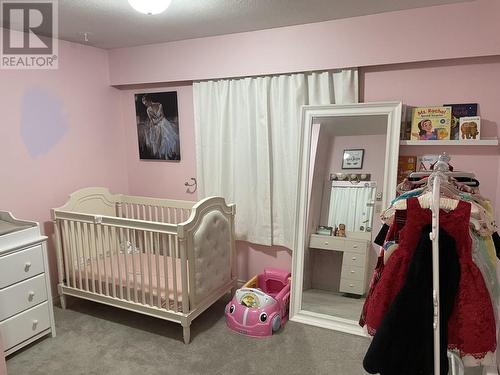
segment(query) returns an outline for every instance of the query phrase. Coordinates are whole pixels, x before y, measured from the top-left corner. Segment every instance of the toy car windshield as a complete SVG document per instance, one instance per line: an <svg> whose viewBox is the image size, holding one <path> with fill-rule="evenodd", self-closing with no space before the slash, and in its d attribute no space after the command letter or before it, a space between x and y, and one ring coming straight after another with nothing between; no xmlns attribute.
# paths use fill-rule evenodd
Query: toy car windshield
<svg viewBox="0 0 500 375"><path fill-rule="evenodd" d="M236 298L237 302L249 308L262 308L277 302L274 298L270 296L258 289L254 288L241 288L236 291Z"/></svg>

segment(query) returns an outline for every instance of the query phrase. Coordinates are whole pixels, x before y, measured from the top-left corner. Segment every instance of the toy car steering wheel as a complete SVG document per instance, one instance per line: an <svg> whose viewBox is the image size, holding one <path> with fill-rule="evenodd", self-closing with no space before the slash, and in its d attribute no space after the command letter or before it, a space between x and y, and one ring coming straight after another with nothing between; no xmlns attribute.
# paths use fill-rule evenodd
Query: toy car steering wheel
<svg viewBox="0 0 500 375"><path fill-rule="evenodd" d="M236 291L236 298L237 302L247 307L252 308L262 308L266 306L271 305L277 301L272 297L263 292L259 289L253 288L241 288Z"/></svg>

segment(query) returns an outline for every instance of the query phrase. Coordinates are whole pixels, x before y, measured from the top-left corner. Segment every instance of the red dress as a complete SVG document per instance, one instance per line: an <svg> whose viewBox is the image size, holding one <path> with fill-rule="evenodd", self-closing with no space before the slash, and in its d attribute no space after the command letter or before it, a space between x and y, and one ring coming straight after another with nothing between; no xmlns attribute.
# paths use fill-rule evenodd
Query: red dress
<svg viewBox="0 0 500 375"><path fill-rule="evenodd" d="M439 222L441 227L455 239L460 265L460 276L459 289L454 308L448 323L448 348L459 350L461 355L471 355L477 358L482 358L489 352L493 352L496 347L496 334L494 314L491 301L481 273L473 261L471 253L472 241L469 232L469 223L471 206L468 202L460 201L456 209L450 212L440 211ZM382 274L367 298L364 309L366 325L370 334L374 335L384 316L392 302L404 283L409 263L420 238L423 226L430 223L432 219L431 209L422 209L417 198L408 198L407 203L407 216L405 224L399 233L399 247L391 256L384 266ZM407 328L411 335L411 327ZM391 231L388 236L395 233Z"/></svg>

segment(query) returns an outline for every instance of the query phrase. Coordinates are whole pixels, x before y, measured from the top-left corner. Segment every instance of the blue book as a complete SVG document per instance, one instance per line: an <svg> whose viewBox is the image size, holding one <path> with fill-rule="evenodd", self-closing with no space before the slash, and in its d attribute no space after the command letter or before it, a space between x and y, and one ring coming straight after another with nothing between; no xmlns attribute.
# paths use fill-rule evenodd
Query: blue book
<svg viewBox="0 0 500 375"><path fill-rule="evenodd" d="M444 106L451 106L452 108L451 136L450 139L455 140L459 140L459 119L462 117L478 116L478 103L468 103L466 104L444 104Z"/></svg>

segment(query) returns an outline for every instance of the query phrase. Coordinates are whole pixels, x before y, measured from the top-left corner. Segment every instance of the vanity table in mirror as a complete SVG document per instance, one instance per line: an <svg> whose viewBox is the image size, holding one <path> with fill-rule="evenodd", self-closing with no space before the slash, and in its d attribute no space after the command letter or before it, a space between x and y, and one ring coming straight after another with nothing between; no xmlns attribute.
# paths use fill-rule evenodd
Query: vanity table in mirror
<svg viewBox="0 0 500 375"><path fill-rule="evenodd" d="M378 233L381 226L377 216L383 206L395 196L400 123L401 103L366 103L360 104L317 106L304 106L303 111L303 133L301 151L301 168L299 188L299 203L297 215L297 233L293 255L291 315L292 320L361 335L365 335L357 323L361 312L370 279L376 260L378 247L372 244L372 235Z"/></svg>

